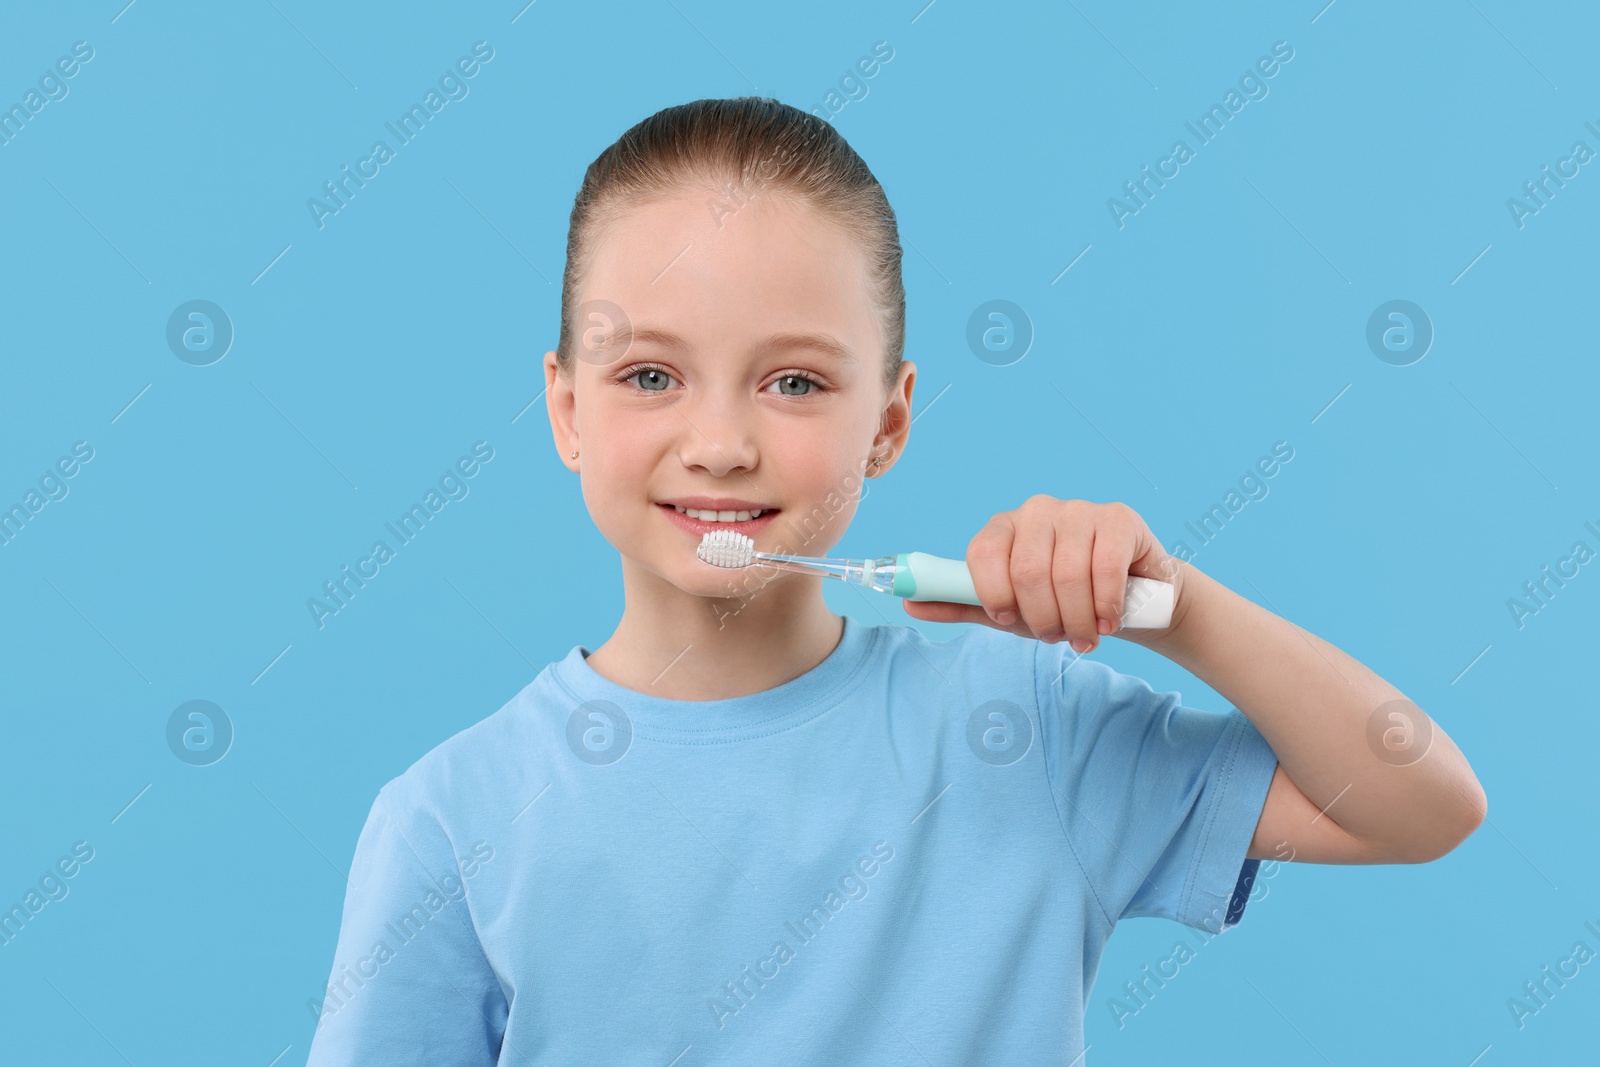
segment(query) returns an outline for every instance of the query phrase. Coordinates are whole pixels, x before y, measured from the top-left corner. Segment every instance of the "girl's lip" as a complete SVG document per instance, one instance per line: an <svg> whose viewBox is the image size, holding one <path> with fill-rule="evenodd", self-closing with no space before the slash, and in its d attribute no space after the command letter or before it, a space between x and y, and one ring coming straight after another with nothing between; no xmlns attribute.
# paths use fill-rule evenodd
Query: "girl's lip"
<svg viewBox="0 0 1600 1067"><path fill-rule="evenodd" d="M682 529L699 539L707 532L715 530L729 530L754 537L757 532L765 528L779 513L777 509L769 509L760 516L743 522L709 522L693 518L677 511L673 505L667 504L656 505L665 511L668 518Z"/></svg>

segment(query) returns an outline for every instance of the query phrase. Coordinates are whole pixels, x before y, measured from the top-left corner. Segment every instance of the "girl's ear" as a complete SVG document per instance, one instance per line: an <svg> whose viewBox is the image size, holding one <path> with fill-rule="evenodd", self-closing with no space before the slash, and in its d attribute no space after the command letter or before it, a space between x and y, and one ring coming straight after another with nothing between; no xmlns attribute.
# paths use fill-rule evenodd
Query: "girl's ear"
<svg viewBox="0 0 1600 1067"><path fill-rule="evenodd" d="M575 421L575 398L571 381L561 375L556 351L550 350L544 355L545 397L554 441L560 460L567 468L575 473L579 470L579 461L572 456L573 452L580 450Z"/></svg>
<svg viewBox="0 0 1600 1067"><path fill-rule="evenodd" d="M883 459L876 467L875 474L882 474L892 467L904 450L909 434L912 418L911 400L916 374L916 365L908 360L902 360L895 384L891 387L881 419L879 432L874 442L874 454L881 454Z"/></svg>

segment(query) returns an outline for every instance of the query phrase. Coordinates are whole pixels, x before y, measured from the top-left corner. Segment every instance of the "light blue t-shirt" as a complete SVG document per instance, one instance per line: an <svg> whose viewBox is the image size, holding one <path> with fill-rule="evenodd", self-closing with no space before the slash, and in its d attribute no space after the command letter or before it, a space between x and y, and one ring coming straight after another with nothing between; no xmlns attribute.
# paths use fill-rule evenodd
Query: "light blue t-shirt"
<svg viewBox="0 0 1600 1067"><path fill-rule="evenodd" d="M1072 1063L1083 1049L1083 1015L1105 942L1118 919L1156 915L1216 934L1240 920L1259 862L1245 859L1277 760L1268 743L1240 712L1206 712L1071 650L974 625L947 641L931 641L910 625L869 626L846 616L841 642L816 668L752 696L708 701L667 700L618 686L589 667L583 645L546 669L499 711L441 744L380 790L356 846L335 960L308 1066L490 1065L975 1064Z"/></svg>

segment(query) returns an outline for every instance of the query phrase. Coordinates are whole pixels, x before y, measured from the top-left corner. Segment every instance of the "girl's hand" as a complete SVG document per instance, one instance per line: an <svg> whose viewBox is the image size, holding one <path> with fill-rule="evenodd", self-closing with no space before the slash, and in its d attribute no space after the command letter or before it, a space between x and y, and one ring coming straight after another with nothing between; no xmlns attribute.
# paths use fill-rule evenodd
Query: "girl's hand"
<svg viewBox="0 0 1600 1067"><path fill-rule="evenodd" d="M926 621L979 623L1014 634L1053 643L1066 638L1081 655L1097 646L1100 636L1119 630L1127 578L1132 575L1174 583L1173 625L1164 630L1137 629L1141 638L1159 637L1171 631L1181 616L1183 568L1167 554L1140 516L1124 503L1097 504L1079 500L1058 500L1042 494L1031 497L1017 510L996 514L968 545L966 560L981 607L938 601L902 601L909 616Z"/></svg>

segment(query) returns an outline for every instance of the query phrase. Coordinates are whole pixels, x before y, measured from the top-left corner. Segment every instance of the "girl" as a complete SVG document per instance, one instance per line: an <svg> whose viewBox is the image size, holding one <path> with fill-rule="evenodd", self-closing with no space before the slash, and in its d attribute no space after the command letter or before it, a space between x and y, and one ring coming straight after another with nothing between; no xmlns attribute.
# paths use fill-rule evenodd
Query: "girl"
<svg viewBox="0 0 1600 1067"><path fill-rule="evenodd" d="M915 366L903 358L905 303L895 216L867 166L826 121L767 98L741 98L669 107L629 130L588 168L571 216L559 346L544 358L553 439L598 529L620 554L626 607L610 639L553 663L499 711L441 744L380 790L357 844L334 967L310 1056L311 1067L353 1064L1015 1064L1083 1062L1083 1013L1105 942L1119 919L1158 915L1215 935L1240 921L1261 858L1327 863L1415 863L1445 855L1482 821L1487 801L1468 764L1444 732L1391 685L1342 652L1171 558L1128 506L1033 497L978 530L965 554L982 607L903 601L914 619L977 624L940 643L905 625L870 625L829 612L817 577L712 568L694 552L708 529L747 532L760 550L824 556L849 526L864 480L891 470L909 439ZM1171 657L1240 709L1208 714L1081 655L1115 631L1129 574L1172 581L1177 595L1170 627L1114 633Z"/></svg>

